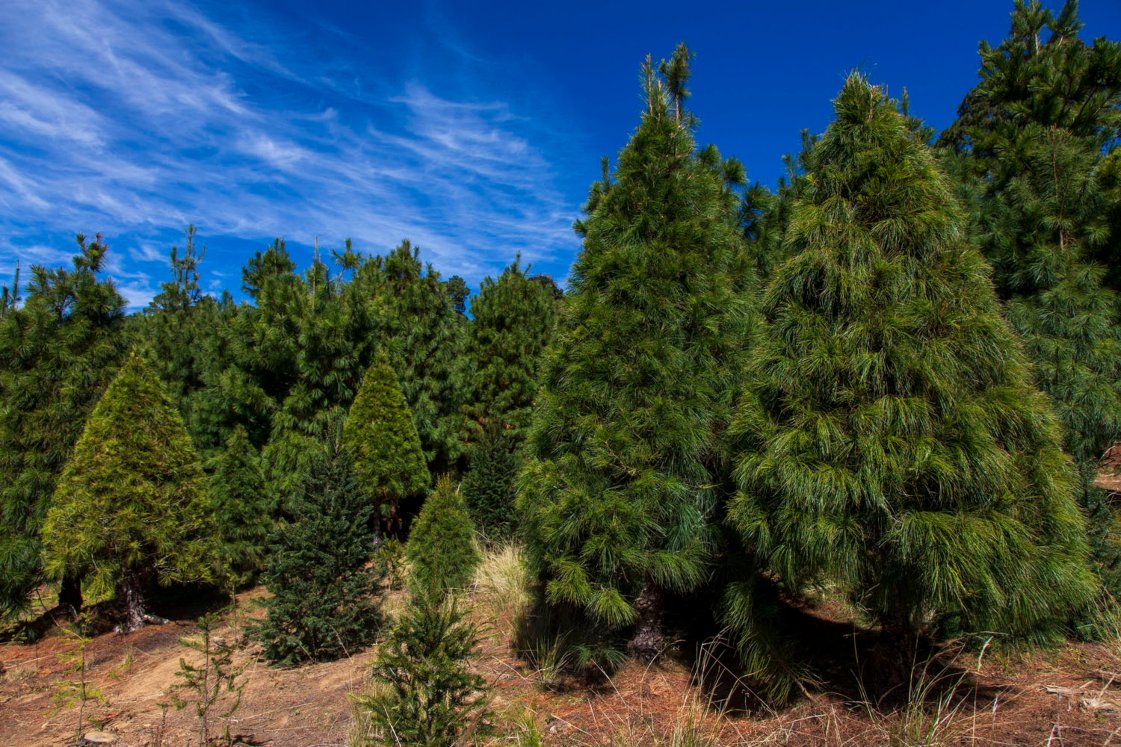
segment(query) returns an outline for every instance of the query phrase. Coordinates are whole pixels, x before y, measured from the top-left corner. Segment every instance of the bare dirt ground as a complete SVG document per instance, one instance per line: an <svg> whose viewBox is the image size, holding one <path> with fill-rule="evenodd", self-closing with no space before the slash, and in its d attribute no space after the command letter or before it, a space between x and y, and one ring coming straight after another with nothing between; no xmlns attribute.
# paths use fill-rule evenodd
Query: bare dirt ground
<svg viewBox="0 0 1121 747"><path fill-rule="evenodd" d="M850 673L859 664L839 659L828 678L786 708L776 711L754 704L744 711L699 683L685 656L645 666L631 664L611 678L594 683L566 682L552 689L544 687L539 673L510 653L510 616L480 603L472 612L485 631L476 667L491 685L491 707L499 731L490 744L535 744L535 736L548 745L918 745L1121 745L1121 674L1116 648L1099 644L1070 643L1059 649L1022 655L963 653L932 663L923 682L929 690L878 711ZM120 746L199 745L193 711L166 707L181 657L198 657L178 642L198 629L188 618L121 636L111 632L97 636L86 647L89 680L101 691L105 701L87 706L87 721L117 737ZM229 727L244 743L288 747L347 745L353 722L350 697L365 689L373 648L340 661L285 669L272 668L259 658L255 645L245 640L234 660L244 668L245 696ZM74 676L60 656L78 644L56 628L33 644L6 643L0 647L0 744L9 747L73 744L77 706L59 707L55 699L62 682ZM851 624L833 619L840 613L826 606L813 612L839 631ZM246 601L263 593L257 589L240 597L241 621L248 615ZM242 640L237 627L228 624L219 634Z"/></svg>

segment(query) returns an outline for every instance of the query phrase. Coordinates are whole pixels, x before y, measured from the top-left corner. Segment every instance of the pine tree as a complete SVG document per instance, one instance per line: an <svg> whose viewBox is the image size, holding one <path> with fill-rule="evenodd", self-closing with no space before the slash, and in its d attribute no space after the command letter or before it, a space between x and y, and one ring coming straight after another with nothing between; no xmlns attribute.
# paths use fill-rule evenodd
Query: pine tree
<svg viewBox="0 0 1121 747"><path fill-rule="evenodd" d="M472 448L470 459L470 468L460 486L469 513L477 527L490 539L499 539L511 536L516 528L516 484L519 462L514 450L514 438L505 430L489 424L484 430L481 438Z"/></svg>
<svg viewBox="0 0 1121 747"><path fill-rule="evenodd" d="M540 362L554 331L557 301L549 288L528 275L528 268L522 269L519 256L497 279L485 278L471 304L471 354L475 371L471 412L473 420L482 427L490 423L514 429L519 435L527 424L538 386Z"/></svg>
<svg viewBox="0 0 1121 747"><path fill-rule="evenodd" d="M316 462L304 486L300 500L292 506L292 521L273 532L263 581L272 595L266 602L267 617L251 631L262 644L267 658L276 665L334 659L357 651L375 640L381 621L379 596L384 572L380 566L368 564L373 552L373 536L367 528L372 509L354 474L349 451L343 448L336 425L330 437L330 448Z"/></svg>
<svg viewBox="0 0 1121 747"><path fill-rule="evenodd" d="M373 744L417 746L454 745L469 731L479 732L486 722L482 692L485 686L483 679L470 671L469 662L478 640L477 628L465 621L454 599L437 595L413 599L381 648L372 671L376 689L372 695L358 699L359 707L366 713L375 730Z"/></svg>
<svg viewBox="0 0 1121 747"><path fill-rule="evenodd" d="M0 313L0 610L20 609L26 604L30 591L42 581L40 533L58 479L89 414L120 366L126 348L124 301L110 280L99 277L108 248L99 235L92 243L80 234L73 269L33 267L24 305ZM82 605L81 586L74 575L64 576L59 603L77 609ZM19 297L18 280L12 295Z"/></svg>
<svg viewBox="0 0 1121 747"><path fill-rule="evenodd" d="M472 580L480 557L474 543L474 526L462 497L448 476L439 477L435 490L425 502L411 529L406 549L406 556L410 564L409 579L410 591L417 596L430 595L467 588Z"/></svg>
<svg viewBox="0 0 1121 747"><path fill-rule="evenodd" d="M554 345L549 352L528 443L529 458L521 476L520 508L527 524L528 548L542 578L549 606L574 609L606 639L632 631L631 650L648 658L660 650L663 593L696 590L708 575L714 541L715 475L711 472L720 448L716 436L730 409L732 372L746 336L747 302L739 290L745 279L735 276L743 255L737 216L738 197L729 189L715 149L698 154L692 135L693 117L682 111L689 54L682 44L670 62L674 79L658 77L648 58L644 71L646 106L640 125L620 155L612 181L604 164L604 180L593 185L586 208L588 217L576 225L585 242L573 269Z"/></svg>
<svg viewBox="0 0 1121 747"><path fill-rule="evenodd" d="M242 586L253 581L263 567L275 511L266 496L264 480L257 451L252 446L244 429L238 426L227 442L226 447L211 463L210 496L213 512L213 522L217 531L218 555L220 566L229 576L234 586Z"/></svg>
<svg viewBox="0 0 1121 747"><path fill-rule="evenodd" d="M405 241L394 250L363 268L354 278L359 287L368 288L373 299L371 306L373 334L387 354L412 413L430 473L457 471L464 448L465 421L463 409L470 396L469 359L467 355L468 320L456 310L453 292L430 265L422 266L418 249Z"/></svg>
<svg viewBox="0 0 1121 747"><path fill-rule="evenodd" d="M983 258L967 241L963 215L930 151L882 92L854 73L835 100L836 118L813 152L807 192L794 204L788 236L793 256L775 274L763 298L767 332L755 354L733 428L740 491L729 506L728 520L741 537L743 554L794 592L822 579L835 579L900 648L883 652L889 676L906 670L901 651L940 620L957 616L967 628L1021 635L1044 634L1092 593L1083 518L1074 499L1074 470L1061 448L1061 433L1046 397L1036 389L1014 333L1002 318ZM752 675L770 676L781 694L791 685L766 649L776 637L754 605L748 577L729 587L726 614Z"/></svg>
<svg viewBox="0 0 1121 747"><path fill-rule="evenodd" d="M344 430L344 440L353 457L355 471L362 489L369 498L378 516L387 518L390 531L396 532L400 526L399 505L401 499L423 492L430 479L413 418L386 356L381 355L367 371L350 410Z"/></svg>
<svg viewBox="0 0 1121 747"><path fill-rule="evenodd" d="M1099 39L1090 47L1078 39L1077 2L1069 1L1056 17L1037 2L1017 2L1008 39L994 49L982 42L980 80L963 102L958 120L941 138L958 155L954 165L977 195L974 228L982 249L994 265L996 285L1005 300L1008 318L1024 340L1039 386L1050 394L1065 431L1065 447L1081 468L1081 503L1090 516L1091 536L1097 571L1114 597L1121 596L1121 527L1094 480L1102 453L1121 436L1121 297L1109 284L1106 268L1095 260L1109 257L1109 193L1100 182L1107 147L1121 135L1121 44Z"/></svg>
<svg viewBox="0 0 1121 747"><path fill-rule="evenodd" d="M44 566L56 578L68 574L88 577L96 588L114 589L125 608L124 630L135 630L147 621L143 598L146 583L206 578L212 558L209 543L208 507L201 464L180 416L156 376L138 355L131 356L93 410L59 480L42 532Z"/></svg>

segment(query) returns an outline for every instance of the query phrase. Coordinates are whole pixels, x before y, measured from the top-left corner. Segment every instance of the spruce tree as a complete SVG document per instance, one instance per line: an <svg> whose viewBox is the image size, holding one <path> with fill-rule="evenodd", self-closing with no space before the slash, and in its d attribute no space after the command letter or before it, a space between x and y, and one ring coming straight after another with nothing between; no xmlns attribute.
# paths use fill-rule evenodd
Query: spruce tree
<svg viewBox="0 0 1121 747"><path fill-rule="evenodd" d="M69 574L87 577L96 588L114 589L125 608L124 630L133 630L147 622L143 596L147 583L206 578L212 558L204 477L200 462L179 414L155 374L138 355L131 356L93 410L59 480L42 532L44 566L56 578Z"/></svg>
<svg viewBox="0 0 1121 747"><path fill-rule="evenodd" d="M460 486L469 512L476 526L490 539L510 538L517 526L515 501L517 476L519 460L514 450L514 438L507 430L488 423L479 441L474 445L470 454L470 467Z"/></svg>
<svg viewBox="0 0 1121 747"><path fill-rule="evenodd" d="M211 463L211 474L209 482L214 524L217 532L218 558L221 567L234 585L241 586L252 582L262 570L275 511L267 497L258 454L249 441L245 430L238 426L230 437L225 448Z"/></svg>
<svg viewBox="0 0 1121 747"><path fill-rule="evenodd" d="M730 409L732 371L746 337L747 301L738 291L745 280L734 275L743 253L737 221L738 198L728 189L721 163L712 148L698 154L692 135L694 119L683 110L690 55L682 44L659 76L648 59L644 68L646 106L640 124L619 157L613 180L604 165L604 180L592 186L585 219L576 225L585 242L573 268L555 340L547 357L530 435L519 504L527 526L528 550L540 573L547 604L559 613L571 609L606 642L631 632L631 651L647 658L662 648L663 594L695 590L706 580L712 558L717 479L712 470L720 449L717 434Z"/></svg>
<svg viewBox="0 0 1121 747"><path fill-rule="evenodd" d="M126 348L124 301L110 280L100 277L108 248L99 235L92 242L80 235L72 269L34 266L23 306L13 306L20 293L17 280L11 293L13 305L0 314L0 610L20 609L25 605L32 589L42 581L40 533L58 479L89 414L120 367ZM76 576L64 575L58 602L76 609L82 607L81 588Z"/></svg>
<svg viewBox="0 0 1121 747"><path fill-rule="evenodd" d="M931 153L890 100L854 73L835 100L836 118L812 153L807 192L794 203L787 238L792 256L774 275L764 297L765 334L755 354L733 427L739 491L728 508L728 522L738 533L746 557L793 592L821 579L835 579L882 627L895 648L882 651L889 676L907 670L901 651L943 619L956 616L968 629L1041 636L1092 594L1095 584L1088 567L1084 520L1074 499L1075 475L1047 398L1036 388L1014 332L1002 318L983 257L968 241L963 215ZM749 576L729 586L725 619L736 633L751 674L775 677L780 694L790 685L766 650L776 636L755 608Z"/></svg>
<svg viewBox="0 0 1121 747"><path fill-rule="evenodd" d="M996 286L1006 302L1007 317L1023 338L1040 387L1050 394L1065 431L1064 445L1080 467L1080 499L1089 516L1095 566L1111 595L1121 597L1121 528L1102 491L1093 487L1101 454L1121 437L1121 300L1098 258L1110 260L1109 191L1100 183L1109 147L1121 134L1121 44L1099 39L1090 46L1078 39L1077 3L1070 0L1056 16L1036 2L1017 2L1009 36L996 49L982 42L980 80L961 105L959 119L942 137L958 156L952 162L976 195L974 228L982 249L994 265Z"/></svg>
<svg viewBox="0 0 1121 747"><path fill-rule="evenodd" d="M354 466L361 488L369 498L377 516L387 518L389 531L397 532L400 527L399 504L402 499L420 493L428 485L430 478L413 418L386 356L381 354L367 371L345 424L344 440L353 457Z"/></svg>
<svg viewBox="0 0 1121 747"><path fill-rule="evenodd" d="M414 595L419 596L438 594L467 588L471 583L480 557L474 543L474 526L461 495L448 476L440 476L434 491L425 502L411 529L406 549L406 556L410 564L409 577L409 588Z"/></svg>
<svg viewBox="0 0 1121 747"><path fill-rule="evenodd" d="M372 509L354 473L349 451L342 446L337 426L332 429L328 449L315 461L298 499L291 507L292 519L273 532L263 581L272 596L265 602L267 617L251 631L263 646L265 655L272 663L286 664L333 659L352 654L374 641L381 622L379 594L385 570L378 564L369 564L373 551L373 536L367 528Z"/></svg>

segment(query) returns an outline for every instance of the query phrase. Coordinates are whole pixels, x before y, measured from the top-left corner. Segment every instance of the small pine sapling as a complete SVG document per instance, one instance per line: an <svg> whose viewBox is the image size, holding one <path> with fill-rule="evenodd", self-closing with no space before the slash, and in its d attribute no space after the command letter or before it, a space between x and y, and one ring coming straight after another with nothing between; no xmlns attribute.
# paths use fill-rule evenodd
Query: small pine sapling
<svg viewBox="0 0 1121 747"><path fill-rule="evenodd" d="M453 596L429 594L414 596L380 651L373 669L375 687L372 693L357 700L357 706L372 726L376 737L369 743L391 745L454 745L468 733L480 734L488 728L483 679L470 671L469 664L479 638L475 626L465 622Z"/></svg>
<svg viewBox="0 0 1121 747"><path fill-rule="evenodd" d="M65 671L69 676L55 683L53 697L58 709L68 708L77 705L75 740L80 741L84 732L87 704L91 701L104 705L107 701L99 689L90 680L87 647L93 640L81 632L79 626L75 624L63 628L65 636L76 645L58 655L65 667Z"/></svg>
<svg viewBox="0 0 1121 747"><path fill-rule="evenodd" d="M202 655L201 663L193 664L181 657L176 675L181 680L174 685L171 701L178 710L191 705L196 716L200 747L211 745L211 719L216 717L225 721L220 744L233 745L233 738L230 733L230 719L240 706L246 681L241 678L245 667L235 665L233 661L234 646L228 639L214 635L221 618L212 612L201 617L198 623L199 633L198 637L180 639L180 644Z"/></svg>

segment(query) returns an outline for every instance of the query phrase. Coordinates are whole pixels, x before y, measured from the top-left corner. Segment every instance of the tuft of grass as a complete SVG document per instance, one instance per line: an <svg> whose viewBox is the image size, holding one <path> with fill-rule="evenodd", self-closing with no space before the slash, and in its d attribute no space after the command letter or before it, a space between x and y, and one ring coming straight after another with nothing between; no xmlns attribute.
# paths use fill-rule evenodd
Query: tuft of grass
<svg viewBox="0 0 1121 747"><path fill-rule="evenodd" d="M881 743L895 747L939 747L943 745L959 744L963 738L968 739L959 720L968 700L963 691L969 688L970 669L956 667L954 663L960 661L963 648L957 645L932 654L923 661L914 660L905 701L895 709L884 713L869 697L861 684L862 705ZM987 649L987 644L977 656L975 671L979 671Z"/></svg>
<svg viewBox="0 0 1121 747"><path fill-rule="evenodd" d="M529 569L520 546L510 543L482 549L482 557L476 569L474 580L474 592L476 604L482 607L498 629L499 634L507 638L513 635L514 628L531 601L529 587L531 582Z"/></svg>

